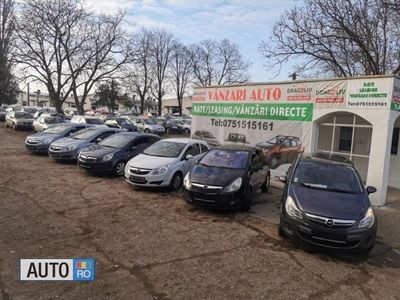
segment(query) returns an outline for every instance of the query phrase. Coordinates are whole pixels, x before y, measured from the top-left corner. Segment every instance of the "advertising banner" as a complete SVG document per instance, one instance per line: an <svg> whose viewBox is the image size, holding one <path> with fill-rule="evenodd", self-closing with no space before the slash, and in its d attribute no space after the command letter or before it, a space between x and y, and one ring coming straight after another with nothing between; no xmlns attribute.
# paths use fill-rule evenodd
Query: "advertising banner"
<svg viewBox="0 0 400 300"><path fill-rule="evenodd" d="M256 145L262 148L270 161L270 166L274 168L285 163L291 163L298 153L304 151L311 151L311 134L314 111L336 108L340 111L359 109L389 109L391 101L393 107L400 108L400 85L398 85L392 100L393 78L386 77L384 78L364 78L301 82L291 82L272 84L262 84L195 88L193 97L192 110L193 119L192 124L192 137L205 140L212 146L227 143L234 143Z"/></svg>
<svg viewBox="0 0 400 300"><path fill-rule="evenodd" d="M396 78L394 78L394 83L392 99L391 105L391 109L394 110L400 111L400 79Z"/></svg>
<svg viewBox="0 0 400 300"><path fill-rule="evenodd" d="M390 106L390 95L393 88L392 80L366 79L354 79L348 81L348 108L376 109L388 109Z"/></svg>
<svg viewBox="0 0 400 300"><path fill-rule="evenodd" d="M233 143L247 145L256 145L262 148L270 162L270 167L275 168L282 164L290 163L308 146L311 136L311 123L313 115L313 106L312 99L313 87L307 83L283 85L222 87L214 88L196 89L193 97L192 118L192 137L205 140L213 147L225 143Z"/></svg>

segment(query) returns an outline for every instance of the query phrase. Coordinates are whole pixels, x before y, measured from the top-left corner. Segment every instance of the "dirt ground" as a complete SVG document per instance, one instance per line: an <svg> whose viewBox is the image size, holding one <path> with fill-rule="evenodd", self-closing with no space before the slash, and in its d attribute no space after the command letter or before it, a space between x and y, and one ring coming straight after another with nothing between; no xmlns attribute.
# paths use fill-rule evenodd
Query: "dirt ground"
<svg viewBox="0 0 400 300"><path fill-rule="evenodd" d="M400 299L400 243L399 206L397 201L378 211L379 221L378 239L376 246L368 256L332 255L324 253L311 253L297 248L292 242L278 237L276 225L241 213L220 214L192 208L186 205L178 192L136 190L119 178L90 176L82 172L73 164L62 164L54 162L45 156L29 155L24 148L25 132L16 132L0 127L0 298L7 299L234 299ZM96 259L96 280L89 283L67 282L19 282L19 258L72 258L92 257ZM268 194L257 195L257 201L276 201L280 196L281 190L272 189Z"/></svg>

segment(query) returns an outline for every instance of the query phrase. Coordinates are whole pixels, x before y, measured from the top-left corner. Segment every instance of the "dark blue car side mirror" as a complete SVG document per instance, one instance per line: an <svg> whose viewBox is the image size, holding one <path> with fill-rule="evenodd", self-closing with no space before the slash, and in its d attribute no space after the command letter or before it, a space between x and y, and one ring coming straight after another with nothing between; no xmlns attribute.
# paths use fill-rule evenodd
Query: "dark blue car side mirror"
<svg viewBox="0 0 400 300"><path fill-rule="evenodd" d="M366 191L368 195L376 192L378 190L376 188L372 186L368 186L366 189Z"/></svg>

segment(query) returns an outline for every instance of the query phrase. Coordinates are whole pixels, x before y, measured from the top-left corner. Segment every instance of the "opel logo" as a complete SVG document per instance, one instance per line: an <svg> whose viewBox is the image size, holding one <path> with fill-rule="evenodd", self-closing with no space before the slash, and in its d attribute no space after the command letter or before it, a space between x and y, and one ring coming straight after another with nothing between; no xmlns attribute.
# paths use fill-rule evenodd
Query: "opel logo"
<svg viewBox="0 0 400 300"><path fill-rule="evenodd" d="M206 191L208 188L208 186L206 185L203 187Z"/></svg>
<svg viewBox="0 0 400 300"><path fill-rule="evenodd" d="M334 225L334 221L330 219L326 221L326 225L330 227L332 227Z"/></svg>

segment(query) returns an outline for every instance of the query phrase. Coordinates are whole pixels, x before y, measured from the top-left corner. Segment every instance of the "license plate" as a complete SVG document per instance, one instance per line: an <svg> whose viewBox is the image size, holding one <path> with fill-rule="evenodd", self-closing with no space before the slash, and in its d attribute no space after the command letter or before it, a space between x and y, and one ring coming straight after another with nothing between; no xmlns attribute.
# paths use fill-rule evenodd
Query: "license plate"
<svg viewBox="0 0 400 300"><path fill-rule="evenodd" d="M144 177L137 176L131 175L130 178L131 181L138 182L144 182L146 181Z"/></svg>

